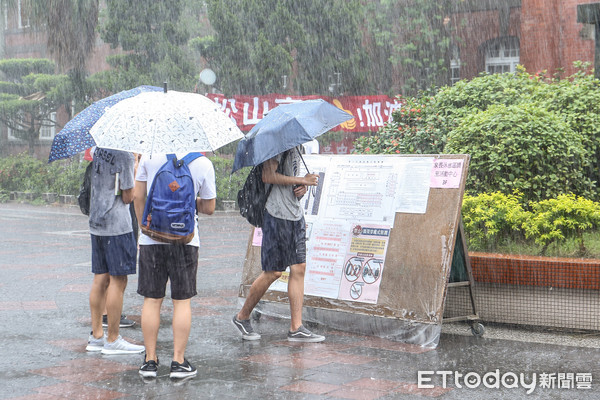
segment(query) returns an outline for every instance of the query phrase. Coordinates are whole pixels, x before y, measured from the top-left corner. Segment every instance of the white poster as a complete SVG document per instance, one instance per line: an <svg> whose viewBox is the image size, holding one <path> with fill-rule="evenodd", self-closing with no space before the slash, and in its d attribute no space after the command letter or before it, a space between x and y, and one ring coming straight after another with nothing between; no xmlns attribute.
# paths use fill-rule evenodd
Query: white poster
<svg viewBox="0 0 600 400"><path fill-rule="evenodd" d="M417 213L422 214L426 213L429 194L434 157L420 157L418 158L396 158L399 173L398 182L398 187L396 191L395 208L395 212L410 213Z"/></svg>
<svg viewBox="0 0 600 400"><path fill-rule="evenodd" d="M378 156L349 156L345 157L332 157L327 172L321 201L323 210L323 218L344 219L354 222L375 222L393 225L395 213L395 200L398 177L397 165L392 157Z"/></svg>
<svg viewBox="0 0 600 400"><path fill-rule="evenodd" d="M349 243L351 226L350 222L341 220L319 220L307 216L307 232L311 231L307 242L307 266L305 276L305 294L310 295L329 298L338 298L343 266L347 248Z"/></svg>

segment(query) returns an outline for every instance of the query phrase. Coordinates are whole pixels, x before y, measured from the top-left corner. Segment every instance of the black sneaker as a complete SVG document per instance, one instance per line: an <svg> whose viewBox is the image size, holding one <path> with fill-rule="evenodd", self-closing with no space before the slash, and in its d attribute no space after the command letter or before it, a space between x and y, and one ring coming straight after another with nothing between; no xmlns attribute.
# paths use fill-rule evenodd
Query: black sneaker
<svg viewBox="0 0 600 400"><path fill-rule="evenodd" d="M242 336L242 339L251 341L256 340L261 340L261 335L253 330L250 320L238 320L235 314L232 319L233 325L238 329Z"/></svg>
<svg viewBox="0 0 600 400"><path fill-rule="evenodd" d="M131 327L135 325L135 321L128 319L125 315L121 315L121 317L119 327L122 328ZM102 323L103 327L108 327L107 316L108 315L103 315L102 319Z"/></svg>
<svg viewBox="0 0 600 400"><path fill-rule="evenodd" d="M197 373L197 369L189 363L188 359L184 359L184 362L181 364L172 360L170 372L170 378L183 378L195 376Z"/></svg>
<svg viewBox="0 0 600 400"><path fill-rule="evenodd" d="M142 377L149 378L155 378L157 375L158 368L159 362L158 364L158 359L157 357L157 361L152 360L144 361L143 365L139 368L139 373Z"/></svg>
<svg viewBox="0 0 600 400"><path fill-rule="evenodd" d="M295 331L289 331L287 337L288 341L310 343L321 342L325 340L324 336L313 333L302 325Z"/></svg>

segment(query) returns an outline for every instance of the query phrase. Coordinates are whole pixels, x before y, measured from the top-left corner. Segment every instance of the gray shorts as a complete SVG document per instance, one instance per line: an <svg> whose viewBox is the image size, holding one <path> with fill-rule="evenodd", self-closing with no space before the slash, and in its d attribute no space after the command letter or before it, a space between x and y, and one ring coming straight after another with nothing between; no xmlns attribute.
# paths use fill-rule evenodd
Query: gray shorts
<svg viewBox="0 0 600 400"><path fill-rule="evenodd" d="M175 300L185 300L197 295L196 279L198 264L198 247L185 245L140 245L138 284L137 293L145 297L159 299L165 297L167 280L170 280L171 298Z"/></svg>

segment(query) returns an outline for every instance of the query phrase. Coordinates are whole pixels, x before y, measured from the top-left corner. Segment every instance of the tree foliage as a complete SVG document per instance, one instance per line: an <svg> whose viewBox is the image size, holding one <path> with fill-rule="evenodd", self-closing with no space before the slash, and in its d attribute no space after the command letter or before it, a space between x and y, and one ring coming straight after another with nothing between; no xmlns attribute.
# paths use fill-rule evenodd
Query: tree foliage
<svg viewBox="0 0 600 400"><path fill-rule="evenodd" d="M365 3L368 17L364 20L374 47L369 50L377 72L374 78L378 78L377 86L381 88L389 87L391 74L400 77L399 87L403 95L415 95L420 91L433 87L440 87L448 84L450 75L450 62L452 39L452 28L449 17L454 6L451 0L378 0Z"/></svg>
<svg viewBox="0 0 600 400"><path fill-rule="evenodd" d="M263 94L283 91L282 76L286 75L288 84L286 92L302 94L330 94L329 87L340 78L341 87L333 85L334 94L363 94L369 92L367 73L367 55L362 45L361 24L364 13L359 0L210 0L207 2L209 19L216 34L193 42L196 48L217 73L220 89L227 93L248 94Z"/></svg>
<svg viewBox="0 0 600 400"><path fill-rule="evenodd" d="M49 60L39 59L7 59L0 61L0 70L9 81L0 82L0 121L9 128L14 136L27 142L30 154L33 154L34 147L38 140L40 129L44 126L55 126L56 122L51 117L52 113L56 112L61 105L68 105L73 98L73 91L71 81L67 75L55 75L48 72L55 70L53 63Z"/></svg>
<svg viewBox="0 0 600 400"><path fill-rule="evenodd" d="M117 91L143 84L160 85L164 82L168 82L170 87L184 91L192 89L195 81L194 67L184 48L190 38L185 26L181 23L184 0L157 1L151 0L138 0L133 2L126 0L107 0L100 26L100 33L103 40L114 48L119 46L124 50L123 54L111 56L107 60L114 70L98 74L93 80L106 83L108 91Z"/></svg>
<svg viewBox="0 0 600 400"><path fill-rule="evenodd" d="M58 64L58 71L68 74L72 82L73 97L77 104L85 102L90 89L86 82L87 74L87 63L96 46L96 28L98 20L99 0L21 0L20 8L13 11L21 10L22 15L26 15L33 31L47 31L47 48L54 61ZM15 7L15 0L3 0L11 6Z"/></svg>

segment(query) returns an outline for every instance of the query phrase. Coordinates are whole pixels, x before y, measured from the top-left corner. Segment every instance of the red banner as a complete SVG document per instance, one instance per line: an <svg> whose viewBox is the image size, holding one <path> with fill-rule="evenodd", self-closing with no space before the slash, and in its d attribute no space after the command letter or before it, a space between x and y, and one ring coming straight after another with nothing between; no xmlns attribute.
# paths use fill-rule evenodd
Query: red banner
<svg viewBox="0 0 600 400"><path fill-rule="evenodd" d="M351 114L355 117L341 124L331 131L342 131L353 133L376 131L391 119L393 111L401 107L401 103L394 99L384 95L368 96L350 96L340 97L318 96L291 96L279 94L270 94L262 96L237 95L229 97L219 94L207 94L206 96L215 101L227 115L233 119L241 130L247 132L270 110L282 104L311 99L322 99Z"/></svg>

